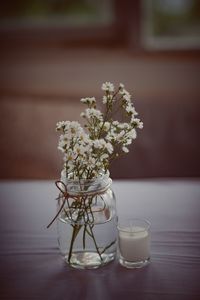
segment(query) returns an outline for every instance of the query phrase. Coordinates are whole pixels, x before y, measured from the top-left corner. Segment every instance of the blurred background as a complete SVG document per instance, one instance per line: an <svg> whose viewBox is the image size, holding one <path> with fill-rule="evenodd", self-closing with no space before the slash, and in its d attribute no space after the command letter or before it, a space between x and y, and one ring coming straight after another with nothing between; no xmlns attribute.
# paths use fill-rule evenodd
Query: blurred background
<svg viewBox="0 0 200 300"><path fill-rule="evenodd" d="M113 178L185 177L199 177L200 133L200 81L200 0L55 0L13 0L0 3L0 137L0 154L1 160L0 179L59 179L62 163L62 157L57 148L58 135L55 131L56 122L62 120L80 120L80 113L83 107L79 100L83 97L92 96L102 99L101 83L110 81L117 85L122 81L133 96L135 106L144 124L144 129L138 133L138 137L127 155L112 165L111 174Z"/></svg>

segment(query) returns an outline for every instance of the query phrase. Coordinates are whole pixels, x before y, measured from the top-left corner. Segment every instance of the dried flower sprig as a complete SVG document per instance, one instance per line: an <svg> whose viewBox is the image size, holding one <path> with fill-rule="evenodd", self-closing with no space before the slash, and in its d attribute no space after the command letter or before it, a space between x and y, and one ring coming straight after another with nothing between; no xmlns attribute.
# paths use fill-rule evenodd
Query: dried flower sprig
<svg viewBox="0 0 200 300"><path fill-rule="evenodd" d="M104 113L97 109L96 99L93 97L82 98L81 102L88 106L81 114L85 121L84 129L77 121L62 121L57 123L56 128L57 131L61 132L59 140L58 149L62 151L64 155L64 168L66 172L66 176L75 179L90 179L96 177L101 172L107 172L112 161L120 155L129 152L128 146L130 145L137 136L136 129L140 129L143 128L143 124L137 116L137 113L131 101L131 95L125 88L123 84L120 84L116 91L113 84L109 82L104 82L101 89L105 92L102 101L105 107ZM120 122L114 119L114 115L116 112L121 115L123 122Z"/></svg>
<svg viewBox="0 0 200 300"><path fill-rule="evenodd" d="M137 136L136 130L143 128L143 124L137 117L137 113L131 100L131 95L121 83L115 91L114 83L106 82L101 86L104 93L102 101L104 107L103 111L98 109L96 99L93 97L82 98L81 101L87 107L81 114L85 122L84 127L81 126L79 122L73 121L62 121L57 123L56 129L60 134L58 148L63 154L64 158L64 173L67 179L77 179L80 184L80 190L82 191L81 179L92 179L104 174L108 173L109 167L112 161L121 155L129 152L129 146ZM96 239L94 227L95 223L96 214L102 214L104 218L109 218L106 214L106 205L103 196L106 190L89 193L89 186L85 194L70 195L69 190L62 173L61 180L56 182L59 192L58 202L59 208L57 214L50 223L48 227L59 217L62 221L70 224L72 230L69 250L66 256L69 263L73 263L73 250L77 236L82 233L82 241L83 249L86 249L86 245L87 237L93 241L95 250L98 255L101 262L103 262L103 254L116 244L116 238L102 248L101 244ZM97 204L97 198L100 198L103 204L101 209ZM116 120L114 116L119 117L120 121Z"/></svg>

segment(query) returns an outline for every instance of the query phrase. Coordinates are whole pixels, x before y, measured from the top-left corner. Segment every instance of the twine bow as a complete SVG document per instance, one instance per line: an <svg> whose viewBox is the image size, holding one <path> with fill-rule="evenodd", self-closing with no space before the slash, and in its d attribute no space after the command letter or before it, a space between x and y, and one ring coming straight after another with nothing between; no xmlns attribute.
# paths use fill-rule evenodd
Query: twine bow
<svg viewBox="0 0 200 300"><path fill-rule="evenodd" d="M56 187L58 188L62 195L59 196L55 199L58 200L62 198L63 200L63 202L60 208L55 216L52 220L48 225L47 228L49 228L57 218L62 210L64 206L66 201L68 201L69 197L75 198L77 197L73 197L68 193L66 185L61 181L59 180L58 179L55 183ZM59 186L61 185L63 186L64 190Z"/></svg>
<svg viewBox="0 0 200 300"><path fill-rule="evenodd" d="M64 206L67 200L68 207L70 207L68 199L71 198L75 200L76 201L80 201L80 197L78 196L73 196L68 193L67 187L63 181L59 180L58 179L55 183L56 187L57 187L61 194L55 199L57 200L62 199L63 201L63 202L55 216L52 220L48 225L47 228L49 228L57 218L64 207ZM91 193L93 197L97 196L98 195L100 196L103 203L103 207L92 211L92 213L96 213L99 212L104 211L106 206L105 202L101 196L103 194L104 194L107 189L107 187L103 189L102 188L101 192L93 192ZM85 208L84 206L83 208Z"/></svg>

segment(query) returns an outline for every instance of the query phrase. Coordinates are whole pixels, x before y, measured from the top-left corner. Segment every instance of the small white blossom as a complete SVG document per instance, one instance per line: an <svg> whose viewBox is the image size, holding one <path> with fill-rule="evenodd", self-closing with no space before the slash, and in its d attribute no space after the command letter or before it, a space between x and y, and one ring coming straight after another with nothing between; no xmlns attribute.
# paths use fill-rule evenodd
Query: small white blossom
<svg viewBox="0 0 200 300"><path fill-rule="evenodd" d="M104 100L102 100L103 104L105 104L109 101L108 100L107 96L104 95L102 99Z"/></svg>
<svg viewBox="0 0 200 300"><path fill-rule="evenodd" d="M106 132L107 131L109 130L111 125L110 126L110 122L105 122L103 126L103 128Z"/></svg>
<svg viewBox="0 0 200 300"><path fill-rule="evenodd" d="M136 139L137 136L136 131L134 128L127 134L127 138L130 139Z"/></svg>
<svg viewBox="0 0 200 300"><path fill-rule="evenodd" d="M74 148L74 149L77 154L78 155L82 155L82 157L85 153L85 147L82 145L80 145L76 144Z"/></svg>
<svg viewBox="0 0 200 300"><path fill-rule="evenodd" d="M129 151L129 149L127 147L123 146L122 149L123 152L128 153Z"/></svg>
<svg viewBox="0 0 200 300"><path fill-rule="evenodd" d="M81 102L85 104L87 103L87 98L81 98L80 101Z"/></svg>
<svg viewBox="0 0 200 300"><path fill-rule="evenodd" d="M67 162L71 161L72 162L75 160L76 156L76 154L71 151L68 151L65 155L64 160Z"/></svg>
<svg viewBox="0 0 200 300"><path fill-rule="evenodd" d="M127 123L120 123L120 125L119 123L117 127L121 129L128 129L129 128L129 124Z"/></svg>
<svg viewBox="0 0 200 300"><path fill-rule="evenodd" d="M109 153L110 154L112 154L114 149L113 148L112 144L108 142L108 143L105 144L105 147Z"/></svg>
<svg viewBox="0 0 200 300"><path fill-rule="evenodd" d="M58 131L62 129L64 129L68 122L66 121L59 121L61 122L57 122L56 126L56 130Z"/></svg>
<svg viewBox="0 0 200 300"><path fill-rule="evenodd" d="M119 125L119 122L117 121L113 121L112 125L113 124L115 126Z"/></svg>
<svg viewBox="0 0 200 300"><path fill-rule="evenodd" d="M129 113L134 114L135 113L135 109L130 102L126 107L127 108L125 108L127 113Z"/></svg>
<svg viewBox="0 0 200 300"><path fill-rule="evenodd" d="M96 101L95 97L89 97L85 98L81 98L81 100L80 101L85 104L89 104L90 106L96 103Z"/></svg>
<svg viewBox="0 0 200 300"><path fill-rule="evenodd" d="M130 121L133 123L134 123L135 127L141 129L143 128L143 122L139 121L141 120L137 118L132 118L134 119Z"/></svg>
<svg viewBox="0 0 200 300"><path fill-rule="evenodd" d="M105 147L106 143L107 142L103 139L97 139L93 141L94 148L99 149L101 149Z"/></svg>
<svg viewBox="0 0 200 300"><path fill-rule="evenodd" d="M106 82L102 84L102 90L110 92L114 92L114 85L113 84L109 82Z"/></svg>
<svg viewBox="0 0 200 300"><path fill-rule="evenodd" d="M123 99L128 102L130 102L131 98L131 96L126 90L123 95Z"/></svg>
<svg viewBox="0 0 200 300"><path fill-rule="evenodd" d="M99 110L92 108L88 108L85 110L85 114L86 118L90 119L91 118L95 118L101 121L103 121L103 116L100 110Z"/></svg>
<svg viewBox="0 0 200 300"><path fill-rule="evenodd" d="M106 137L105 137L108 142L112 142L114 139L113 135L110 133L108 133Z"/></svg>
<svg viewBox="0 0 200 300"><path fill-rule="evenodd" d="M126 140L126 145L130 145L132 143L132 139L131 138Z"/></svg>
<svg viewBox="0 0 200 300"><path fill-rule="evenodd" d="M117 139L120 141L123 137L125 135L125 131L123 130L117 135Z"/></svg>
<svg viewBox="0 0 200 300"><path fill-rule="evenodd" d="M88 163L88 167L93 168L95 167L95 162L96 162L95 158L94 158L90 156L87 162Z"/></svg>
<svg viewBox="0 0 200 300"><path fill-rule="evenodd" d="M59 148L57 149L64 153L65 151L64 146L66 145L61 141L60 141L57 148Z"/></svg>
<svg viewBox="0 0 200 300"><path fill-rule="evenodd" d="M109 158L109 155L105 153L100 156L100 160L103 161Z"/></svg>
<svg viewBox="0 0 200 300"><path fill-rule="evenodd" d="M61 136L60 134L59 142L59 146L58 146L61 151L60 147L61 148L68 147L69 145L70 140L67 135L68 134L62 134Z"/></svg>

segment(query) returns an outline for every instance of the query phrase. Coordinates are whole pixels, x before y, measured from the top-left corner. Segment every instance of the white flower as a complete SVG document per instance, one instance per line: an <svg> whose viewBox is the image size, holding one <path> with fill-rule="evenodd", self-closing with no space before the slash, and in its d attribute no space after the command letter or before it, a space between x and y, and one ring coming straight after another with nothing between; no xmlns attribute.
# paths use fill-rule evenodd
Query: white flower
<svg viewBox="0 0 200 300"><path fill-rule="evenodd" d="M107 96L104 95L103 98L102 102L104 103L102 104L106 104L108 101L108 100Z"/></svg>
<svg viewBox="0 0 200 300"><path fill-rule="evenodd" d="M91 154L93 150L92 146L93 146L91 142L91 144L89 143L87 144L85 144L84 147L85 151L85 155L89 155L87 156L91 155Z"/></svg>
<svg viewBox="0 0 200 300"><path fill-rule="evenodd" d="M95 118L101 121L103 121L103 116L100 110L99 110L92 108L87 108L85 111L85 117L89 119L91 118Z"/></svg>
<svg viewBox="0 0 200 300"><path fill-rule="evenodd" d="M113 84L109 82L106 82L102 84L102 90L110 92L114 92L114 85Z"/></svg>
<svg viewBox="0 0 200 300"><path fill-rule="evenodd" d="M79 122L75 121L71 121L69 124L69 128L70 128L76 131L76 132L81 131L82 131L82 128Z"/></svg>
<svg viewBox="0 0 200 300"><path fill-rule="evenodd" d="M126 136L127 136L128 139L136 139L137 136L136 131L134 128L132 130L128 132Z"/></svg>
<svg viewBox="0 0 200 300"><path fill-rule="evenodd" d="M123 146L122 149L123 152L128 153L129 151L129 149L127 147Z"/></svg>
<svg viewBox="0 0 200 300"><path fill-rule="evenodd" d="M68 147L69 140L68 139L66 135L66 134L62 135L61 135L59 139L58 145L58 149L62 151L63 152L65 152L65 148Z"/></svg>
<svg viewBox="0 0 200 300"><path fill-rule="evenodd" d="M59 142L59 144L57 148L59 150L64 153L65 152L64 145L62 142Z"/></svg>
<svg viewBox="0 0 200 300"><path fill-rule="evenodd" d="M85 147L82 145L75 145L74 150L76 151L77 155L79 155L83 156L85 153Z"/></svg>
<svg viewBox="0 0 200 300"><path fill-rule="evenodd" d="M109 158L109 155L105 153L100 156L100 160L103 161Z"/></svg>
<svg viewBox="0 0 200 300"><path fill-rule="evenodd" d="M61 122L57 122L56 126L56 130L59 131L61 129L65 130L64 129L66 125L67 127L68 121L59 121Z"/></svg>
<svg viewBox="0 0 200 300"><path fill-rule="evenodd" d="M71 139L76 137L76 138L80 136L83 132L83 128L81 126L79 122L73 121L71 122L69 122L68 126L65 126L65 135L66 139Z"/></svg>
<svg viewBox="0 0 200 300"><path fill-rule="evenodd" d="M123 130L117 135L117 138L120 142L121 140L125 134L125 131Z"/></svg>
<svg viewBox="0 0 200 300"><path fill-rule="evenodd" d="M96 168L97 166L100 170L102 166L102 162L101 161L97 161L96 164Z"/></svg>
<svg viewBox="0 0 200 300"><path fill-rule="evenodd" d="M133 104L129 103L128 104L125 109L126 109L127 113L135 114L135 108L131 105Z"/></svg>
<svg viewBox="0 0 200 300"><path fill-rule="evenodd" d="M76 154L71 151L67 151L69 152L65 153L64 160L67 162L71 162L69 161L73 162L75 160L76 156Z"/></svg>
<svg viewBox="0 0 200 300"><path fill-rule="evenodd" d="M80 100L82 103L92 105L96 103L96 101L95 97L87 97L85 98L81 98L81 100Z"/></svg>
<svg viewBox="0 0 200 300"><path fill-rule="evenodd" d="M125 100L128 102L130 102L131 98L131 95L126 91L124 91L123 98Z"/></svg>
<svg viewBox="0 0 200 300"><path fill-rule="evenodd" d="M88 167L93 168L95 167L95 162L96 162L95 158L94 158L90 156L87 162L88 166Z"/></svg>
<svg viewBox="0 0 200 300"><path fill-rule="evenodd" d="M132 143L132 139L131 138L126 140L126 145L130 145Z"/></svg>
<svg viewBox="0 0 200 300"><path fill-rule="evenodd" d="M137 118L133 118L131 121L135 126L137 128L142 129L143 127L143 122L139 121L141 120Z"/></svg>
<svg viewBox="0 0 200 300"><path fill-rule="evenodd" d="M105 144L105 147L109 153L110 154L114 153L113 152L113 148L112 144L108 142L108 143Z"/></svg>
<svg viewBox="0 0 200 300"><path fill-rule="evenodd" d="M104 131L108 131L110 128L110 122L105 122L103 126Z"/></svg>
<svg viewBox="0 0 200 300"><path fill-rule="evenodd" d="M85 104L87 103L87 98L81 98L80 101L81 102Z"/></svg>
<svg viewBox="0 0 200 300"><path fill-rule="evenodd" d="M123 129L128 129L129 128L129 124L127 123L119 123L118 126L118 128Z"/></svg>
<svg viewBox="0 0 200 300"><path fill-rule="evenodd" d="M97 139L93 141L94 148L99 149L101 149L105 147L106 143L107 142L103 139Z"/></svg>
<svg viewBox="0 0 200 300"><path fill-rule="evenodd" d="M120 89L124 89L124 84L122 83L120 83L119 86Z"/></svg>
<svg viewBox="0 0 200 300"><path fill-rule="evenodd" d="M142 129L143 129L143 122L139 122L138 126L137 127L137 128Z"/></svg>
<svg viewBox="0 0 200 300"><path fill-rule="evenodd" d="M114 139L113 135L110 133L108 133L105 138L106 138L107 141L112 142Z"/></svg>
<svg viewBox="0 0 200 300"><path fill-rule="evenodd" d="M119 125L119 122L118 121L114 121L111 123L115 126Z"/></svg>

